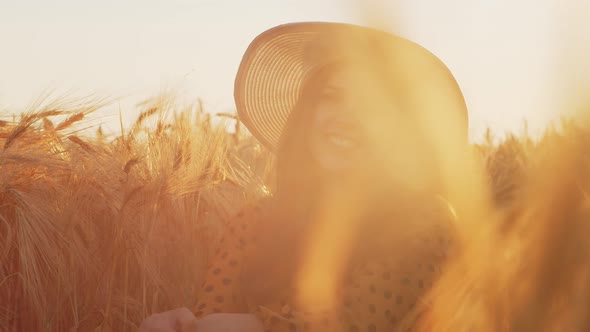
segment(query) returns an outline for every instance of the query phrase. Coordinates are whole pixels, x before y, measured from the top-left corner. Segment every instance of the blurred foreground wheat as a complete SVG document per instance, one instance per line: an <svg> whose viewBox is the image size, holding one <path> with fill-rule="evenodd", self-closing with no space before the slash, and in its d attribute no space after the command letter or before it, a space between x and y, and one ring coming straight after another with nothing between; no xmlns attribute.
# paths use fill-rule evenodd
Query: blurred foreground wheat
<svg viewBox="0 0 590 332"><path fill-rule="evenodd" d="M0 331L118 331L133 330L144 317L154 312L191 305L209 253L209 247L230 215L244 203L267 194L271 158L247 135L240 133L239 123L231 134L221 125L215 125L200 106L178 106L173 98L159 97L142 103L143 111L131 129L117 137L106 137L98 127L95 135L81 135L77 129L104 101L90 101L79 103L54 102L24 113L19 120L0 122L0 323ZM436 331L589 331L590 294L588 268L590 212L586 203L590 189L590 132L566 122L561 131L551 130L539 141L513 135L496 145L490 139L474 146L487 175L494 202L494 213L489 219L477 220L481 227L479 232L460 232L462 251L449 266L441 281L432 293L433 306L420 321L425 329Z"/></svg>

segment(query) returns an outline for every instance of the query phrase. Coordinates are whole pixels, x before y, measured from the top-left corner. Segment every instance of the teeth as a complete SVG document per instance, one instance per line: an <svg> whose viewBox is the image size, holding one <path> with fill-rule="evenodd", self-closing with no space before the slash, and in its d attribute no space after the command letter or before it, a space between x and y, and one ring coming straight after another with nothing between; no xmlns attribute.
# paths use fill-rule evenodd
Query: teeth
<svg viewBox="0 0 590 332"><path fill-rule="evenodd" d="M335 135L330 135L328 138L331 143L341 148L351 148L356 146L356 142L354 140L346 138L346 137Z"/></svg>

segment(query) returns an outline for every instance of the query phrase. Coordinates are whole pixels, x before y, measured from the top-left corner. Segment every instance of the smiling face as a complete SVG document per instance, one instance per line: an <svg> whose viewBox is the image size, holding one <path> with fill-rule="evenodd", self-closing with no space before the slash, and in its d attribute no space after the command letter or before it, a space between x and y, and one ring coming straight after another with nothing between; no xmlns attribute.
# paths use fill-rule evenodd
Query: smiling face
<svg viewBox="0 0 590 332"><path fill-rule="evenodd" d="M421 192L434 190L439 185L436 156L431 150L423 129L416 120L412 102L406 96L404 86L396 81L396 75L379 70L379 66L369 66L346 62L339 62L321 68L304 84L298 104L292 112L277 155L277 196L281 196L286 205L299 207L306 212L307 206L318 201L318 197L329 193L349 192L359 197L391 197L392 193Z"/></svg>
<svg viewBox="0 0 590 332"><path fill-rule="evenodd" d="M310 105L306 141L310 157L323 176L326 185L335 183L331 179L338 183L349 182L356 186L369 183L371 187L408 187L417 190L431 181L433 162L422 133L414 118L415 112L410 111L409 104L399 92L404 90L386 76L371 70L369 66L342 65L330 67L326 77L315 85L314 100Z"/></svg>
<svg viewBox="0 0 590 332"><path fill-rule="evenodd" d="M371 161L371 157L375 146L372 141L376 128L372 128L368 124L371 115L388 112L395 106L391 103L387 102L374 103L379 92L374 83L374 78L367 72L351 66L342 66L334 70L328 78L321 83L312 111L308 141L311 156L324 171L341 173L358 169L364 164ZM382 95L380 99L384 99Z"/></svg>

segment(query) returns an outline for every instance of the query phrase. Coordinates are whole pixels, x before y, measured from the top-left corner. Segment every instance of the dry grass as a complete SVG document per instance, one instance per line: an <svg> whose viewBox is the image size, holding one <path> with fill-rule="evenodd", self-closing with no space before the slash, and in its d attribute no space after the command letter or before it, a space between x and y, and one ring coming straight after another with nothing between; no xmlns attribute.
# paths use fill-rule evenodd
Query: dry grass
<svg viewBox="0 0 590 332"><path fill-rule="evenodd" d="M28 112L18 122L0 121L0 331L49 331L132 330L148 314L175 307L191 305L208 256L208 248L229 216L246 201L266 195L270 157L236 125L235 134L228 134L223 127L215 125L201 107L181 107L169 98L155 98L142 104L144 111L129 131L116 137L106 137L100 128L90 137L84 137L78 129L92 111L104 105L104 101L69 103L55 102ZM495 146L490 140L476 146L487 173L494 200L494 215L480 221L482 232L461 234L465 253L455 260L432 295L434 302L432 312L421 321L436 331L590 331L588 313L590 294L588 268L588 241L590 213L588 209L590 133L566 122L562 133L551 131L539 142L512 136Z"/></svg>

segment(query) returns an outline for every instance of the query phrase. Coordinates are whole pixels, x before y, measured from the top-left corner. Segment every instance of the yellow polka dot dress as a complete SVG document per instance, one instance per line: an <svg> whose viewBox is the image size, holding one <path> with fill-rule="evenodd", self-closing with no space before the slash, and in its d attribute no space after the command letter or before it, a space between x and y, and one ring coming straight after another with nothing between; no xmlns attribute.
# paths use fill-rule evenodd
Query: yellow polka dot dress
<svg viewBox="0 0 590 332"><path fill-rule="evenodd" d="M424 296L436 280L452 244L452 215L446 205L434 212L420 214L439 220L431 227L406 243L412 250L403 250L406 255L386 254L366 259L351 270L339 294L339 303L337 307L316 312L297 307L288 292L275 303L253 303L242 294L240 285L242 264L247 253L256 242L256 223L260 210L255 206L249 207L238 214L226 228L208 268L204 281L197 295L197 301L193 311L198 318L213 313L253 313L261 320L267 331L359 331L400 331L403 324L403 331L412 330L407 328L409 316L415 316L414 309L420 306ZM261 278L269 278L273 276L261 276Z"/></svg>

